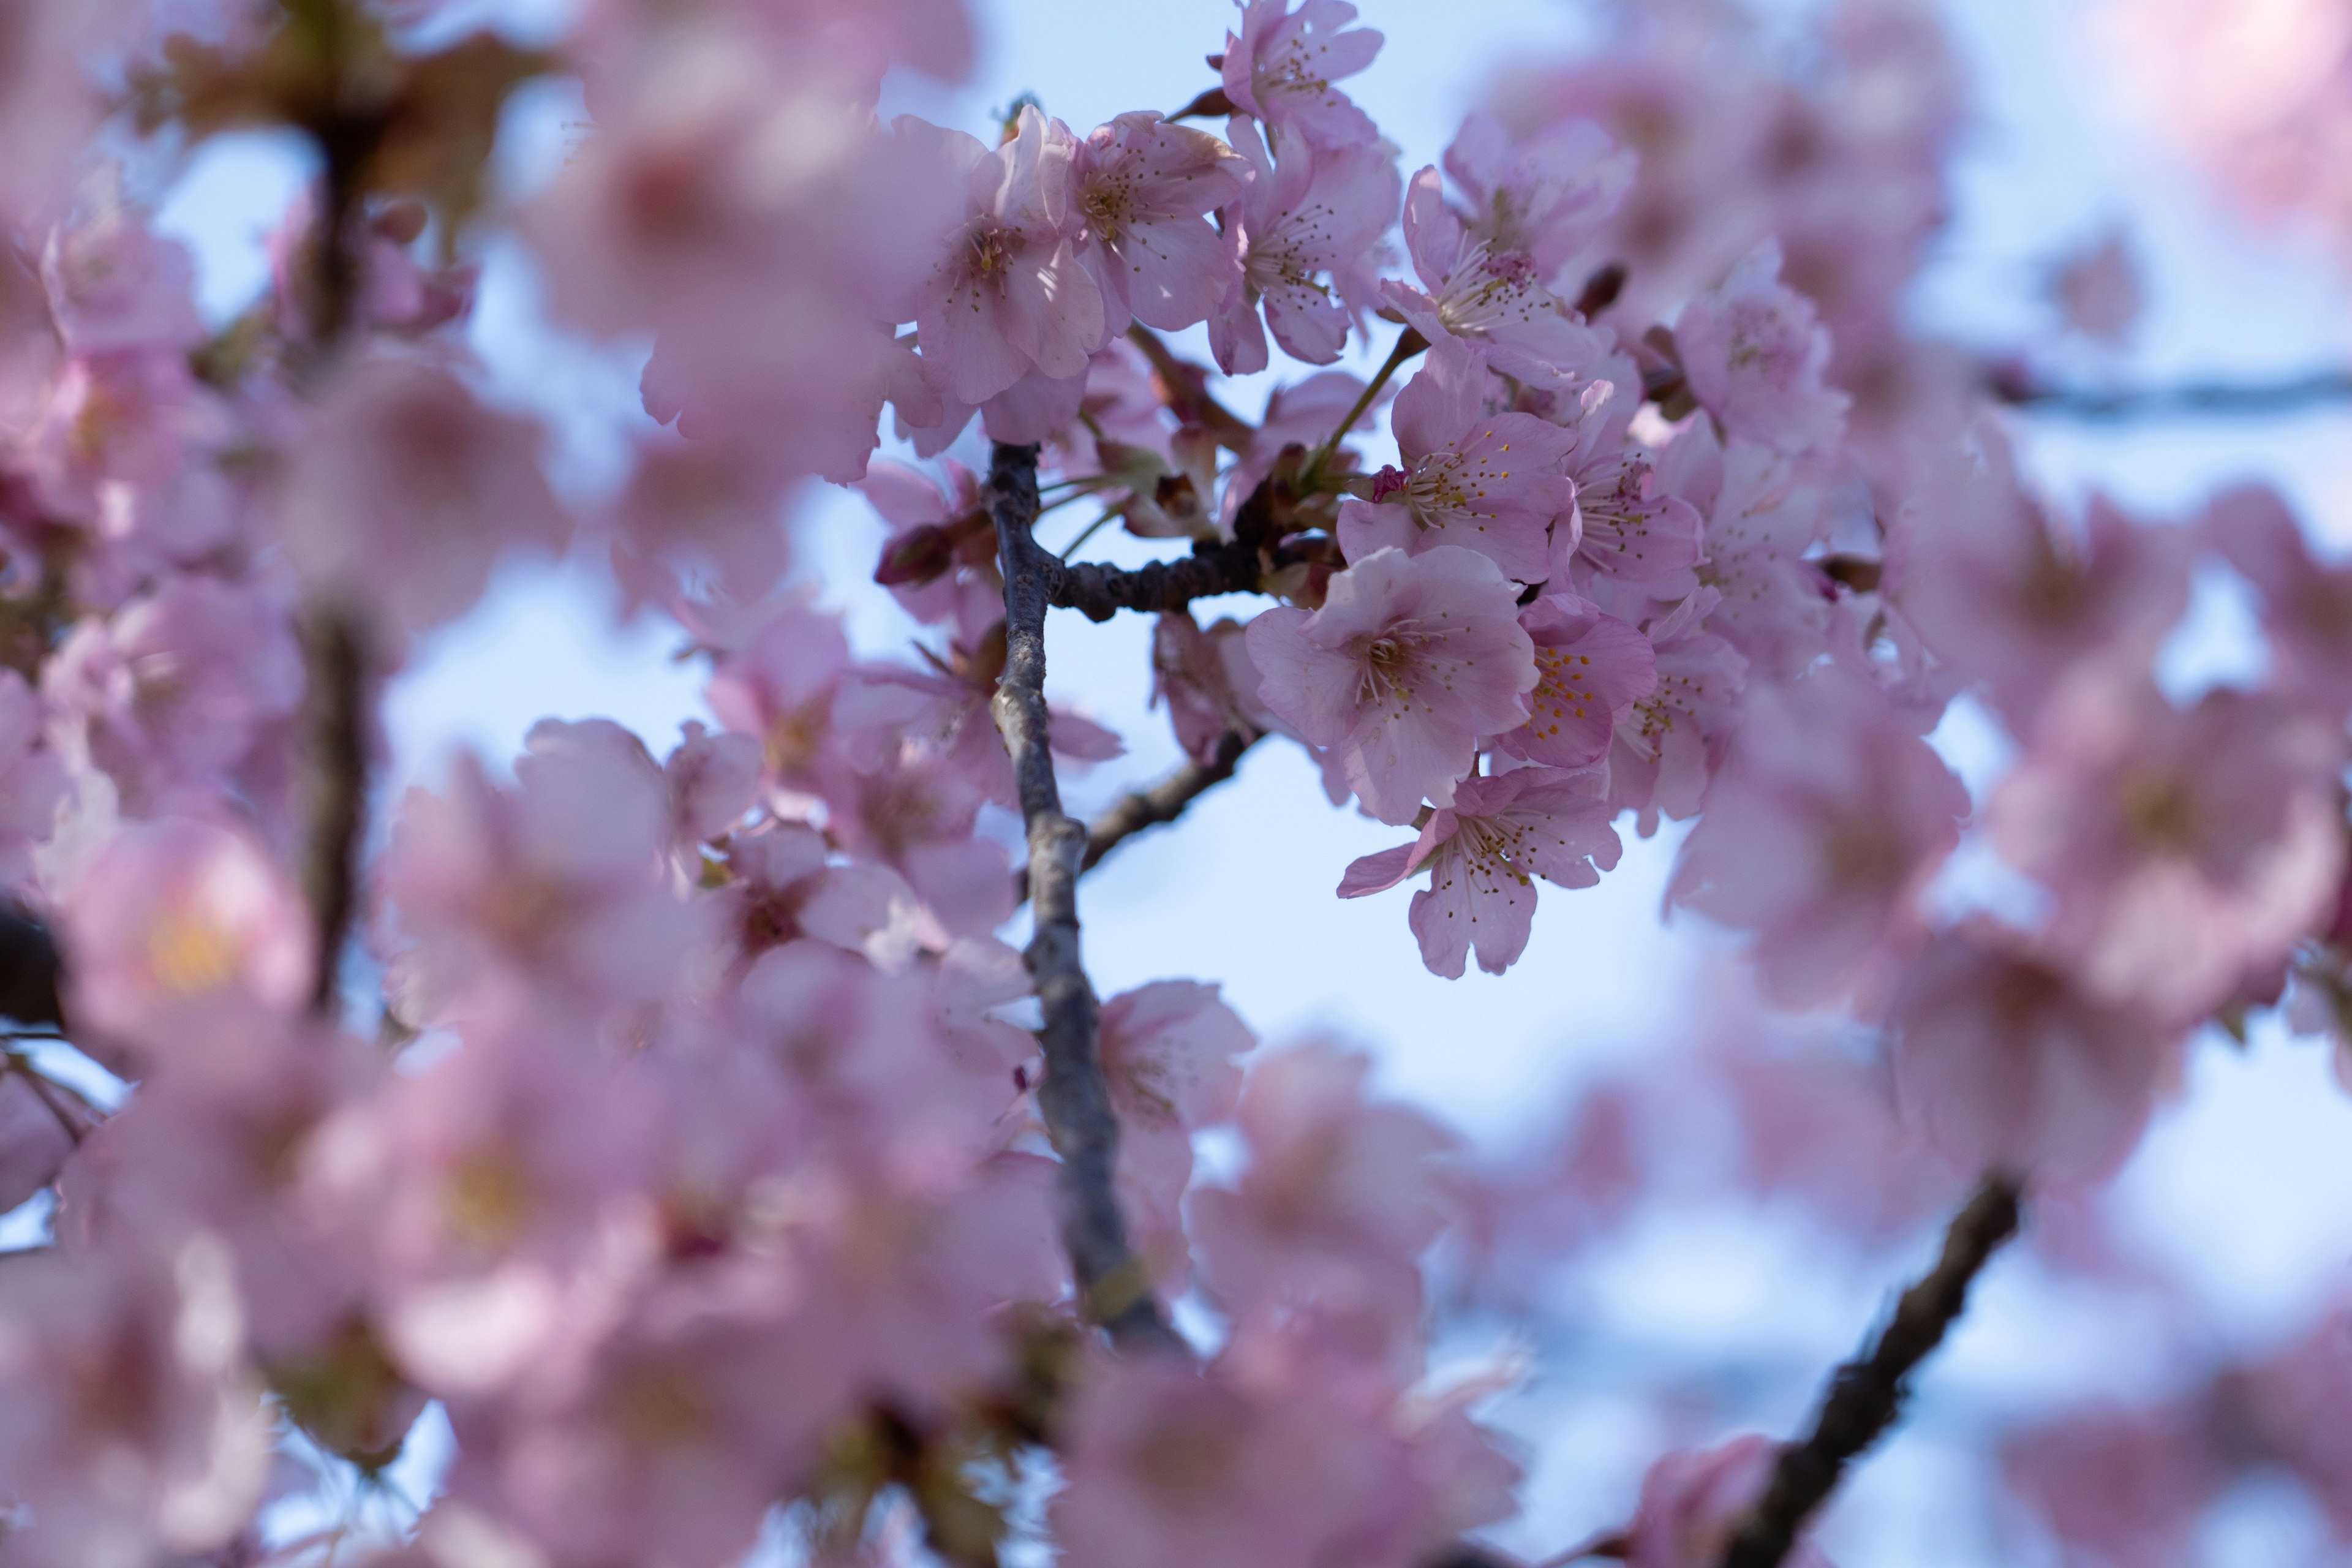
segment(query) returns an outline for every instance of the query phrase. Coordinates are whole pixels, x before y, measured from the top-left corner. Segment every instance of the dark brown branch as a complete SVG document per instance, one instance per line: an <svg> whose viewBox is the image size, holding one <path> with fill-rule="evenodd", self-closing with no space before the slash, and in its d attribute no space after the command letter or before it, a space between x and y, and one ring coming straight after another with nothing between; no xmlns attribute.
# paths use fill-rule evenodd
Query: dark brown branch
<svg viewBox="0 0 2352 1568"><path fill-rule="evenodd" d="M1166 777L1145 789L1125 795L1089 824L1080 870L1090 870L1129 837L1176 821L1195 798L1233 777L1243 754L1263 736L1254 731L1229 731L1219 740L1217 751L1207 764L1190 758ZM1016 904L1028 899L1028 875L1025 868L1015 873Z"/></svg>
<svg viewBox="0 0 2352 1568"><path fill-rule="evenodd" d="M1128 838L1150 828L1174 822L1196 797L1234 776L1242 756L1261 736L1255 731L1229 731L1221 738L1213 759L1205 764L1190 758L1166 778L1144 790L1127 794L1091 823L1081 869L1090 869Z"/></svg>
<svg viewBox="0 0 2352 1568"><path fill-rule="evenodd" d="M1903 1293L1891 1318L1866 1354L1836 1369L1809 1436L1781 1449L1769 1485L1733 1538L1724 1556L1724 1568L1778 1568L1809 1520L1834 1489L1847 1466L1874 1444L1899 1416L1911 1373L1936 1349L1964 1309L1969 1286L1997 1249L2015 1233L2020 1222L2021 1187L2007 1176L1989 1176L1948 1228L1940 1258L1930 1272Z"/></svg>
<svg viewBox="0 0 2352 1568"><path fill-rule="evenodd" d="M1192 555L1170 562L1150 563L1131 570L1088 563L1072 566L1044 555L1040 570L1048 603L1055 607L1076 609L1096 622L1108 621L1119 610L1168 613L1186 608L1194 599L1256 590L1263 567L1256 546L1236 542L1197 547Z"/></svg>
<svg viewBox="0 0 2352 1568"><path fill-rule="evenodd" d="M1063 812L1050 750L1044 636L1053 561L1033 539L1038 509L1035 447L999 444L993 448L989 494L1005 588L1006 660L991 709L1012 759L1027 835L1034 933L1024 956L1044 1015L1040 1037L1046 1068L1036 1096L1050 1140L1062 1161L1063 1240L1070 1256L1083 1309L1124 1347L1182 1349L1154 1298L1141 1263L1130 1251L1114 1189L1118 1129L1098 1057L1098 1004L1082 966L1076 888L1088 837L1084 826Z"/></svg>
<svg viewBox="0 0 2352 1568"><path fill-rule="evenodd" d="M2206 416L2255 416L2292 411L2321 404L2352 400L2352 372L2324 372L2271 384L2192 383L2171 387L2099 389L2039 384L2012 374L1996 373L1988 390L1997 401L2033 412L2094 421L2149 417L2191 417Z"/></svg>
<svg viewBox="0 0 2352 1568"><path fill-rule="evenodd" d="M313 913L317 963L310 1002L312 1012L331 1018L338 1011L341 955L355 915L368 777L366 702L368 677L365 636L353 616L337 605L314 606L305 628L310 763L305 889Z"/></svg>

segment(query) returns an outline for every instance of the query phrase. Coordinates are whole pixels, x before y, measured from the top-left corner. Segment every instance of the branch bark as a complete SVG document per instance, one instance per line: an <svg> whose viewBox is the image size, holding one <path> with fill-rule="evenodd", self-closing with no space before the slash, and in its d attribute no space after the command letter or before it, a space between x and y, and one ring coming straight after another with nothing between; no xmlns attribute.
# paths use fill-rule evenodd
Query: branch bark
<svg viewBox="0 0 2352 1568"><path fill-rule="evenodd" d="M1097 623L1109 620L1119 610L1163 613L1183 609L1197 598L1255 591L1263 567L1255 542L1232 542L1195 548L1193 555L1171 562L1151 563L1131 571L1094 563L1067 565L1041 552L1040 574L1047 602L1055 607L1076 608Z"/></svg>
<svg viewBox="0 0 2352 1568"><path fill-rule="evenodd" d="M2115 421L2142 417L2190 417L2205 416L2254 416L2287 412L2326 403L2352 400L2352 373L2330 371L2271 384L2199 382L2168 387L2098 389L2037 384L2020 378L1996 375L1990 390L1997 401L2031 411L2093 421Z"/></svg>
<svg viewBox="0 0 2352 1568"><path fill-rule="evenodd" d="M1210 763L1189 758L1165 778L1145 789L1126 794L1090 823L1080 870L1090 870L1128 838L1152 827L1176 822L1195 798L1233 777L1244 754L1263 737L1261 732L1233 731L1223 736ZM1029 898L1029 877L1025 868L1015 873L1016 905Z"/></svg>
<svg viewBox="0 0 2352 1568"><path fill-rule="evenodd" d="M1836 1369L1809 1436L1781 1450L1767 1489L1740 1525L1723 1558L1724 1568L1779 1568L1808 1521L1834 1489L1846 1468L1893 1425L1901 1413L1910 1374L1938 1344L1964 1309L1969 1286L1995 1252L2016 1232L2020 1222L2021 1187L2012 1178L1989 1176L1949 1226L1936 1268L1903 1293L1892 1317L1865 1354Z"/></svg>
<svg viewBox="0 0 2352 1568"><path fill-rule="evenodd" d="M365 634L354 616L340 606L323 604L313 606L306 628L306 664L310 701L310 766L305 889L313 915L317 958L310 1005L313 1013L331 1019L338 1012L341 958L358 903L359 859L364 826L368 772L366 697L368 674Z"/></svg>
<svg viewBox="0 0 2352 1568"><path fill-rule="evenodd" d="M1063 1235L1086 1313L1124 1348L1183 1349L1153 1297L1142 1265L1130 1250L1113 1185L1119 1131L1098 1056L1098 1005L1083 967L1076 889L1088 843L1087 828L1063 812L1050 750L1044 633L1054 562L1033 539L1038 507L1035 447L997 444L992 450L989 497L1005 586L1007 661L991 708L1013 762L1027 837L1034 935L1024 955L1044 1013L1041 1038L1046 1068L1037 1098L1050 1139L1062 1162Z"/></svg>

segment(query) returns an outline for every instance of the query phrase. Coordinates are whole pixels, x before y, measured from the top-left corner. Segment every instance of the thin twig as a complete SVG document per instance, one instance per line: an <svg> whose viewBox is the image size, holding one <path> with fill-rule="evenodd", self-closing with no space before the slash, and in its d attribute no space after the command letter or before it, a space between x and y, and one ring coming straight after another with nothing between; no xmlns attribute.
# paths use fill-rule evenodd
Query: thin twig
<svg viewBox="0 0 2352 1568"><path fill-rule="evenodd" d="M2101 389L2045 385L1996 375L1990 390L1998 401L2032 412L2096 421L2147 417L2191 417L2204 416L2255 416L2291 411L2315 405L2352 400L2352 373L2329 371L2271 384L2192 383L2169 387Z"/></svg>
<svg viewBox="0 0 2352 1568"><path fill-rule="evenodd" d="M1384 385L1407 361L1429 349L1428 341L1416 330L1408 326L1401 334L1386 360L1329 437L1315 451L1302 468L1301 489L1312 489L1324 464L1370 406Z"/></svg>
<svg viewBox="0 0 2352 1568"><path fill-rule="evenodd" d="M1243 754L1262 737L1257 731L1232 731L1221 737L1215 752L1206 764L1190 757L1164 779L1144 789L1125 795L1088 824L1087 847L1081 863L1081 871L1091 869L1127 839L1155 826L1174 823L1195 798L1233 777ZM1028 900L1028 873L1024 868L1015 873L1016 903Z"/></svg>
<svg viewBox="0 0 2352 1568"><path fill-rule="evenodd" d="M1034 933L1024 956L1042 1008L1045 1074L1036 1098L1050 1139L1062 1162L1063 1231L1084 1310L1124 1347L1182 1349L1154 1298L1141 1263L1131 1252L1114 1190L1118 1130L1098 1055L1098 1005L1083 968L1076 889L1087 840L1086 828L1063 812L1050 748L1044 634L1052 560L1034 541L1037 447L1000 443L993 447L989 494L1005 588L1006 660L991 709L1012 759L1027 835Z"/></svg>
<svg viewBox="0 0 2352 1568"><path fill-rule="evenodd" d="M1741 1523L1723 1558L1724 1568L1778 1568L1809 1520L1833 1490L1847 1466L1877 1440L1899 1416L1912 1371L1937 1347L1964 1309L1969 1286L1995 1251L2015 1233L2020 1222L2021 1186L2011 1178L1998 1175L1988 1177L1948 1228L1940 1258L1932 1270L1901 1295L1892 1317L1866 1354L1836 1369L1809 1436L1781 1449L1767 1489Z"/></svg>
<svg viewBox="0 0 2352 1568"><path fill-rule="evenodd" d="M362 610L353 605L316 596L305 608L303 626L310 743L309 796L303 877L315 923L316 963L310 1004L312 1013L331 1020L339 1015L341 957L354 919L368 786L369 637ZM321 202L313 265L310 371L316 382L341 354L355 325L362 268L352 233L364 204L366 170L388 128L384 110L352 79L358 45L342 5L328 3L305 9L297 20L316 29L326 72L320 99L298 118L320 153Z"/></svg>
<svg viewBox="0 0 2352 1568"><path fill-rule="evenodd" d="M368 767L365 701L368 675L364 636L354 616L338 605L314 605L305 630L310 706L310 760L308 850L304 871L316 936L316 968L309 1004L315 1014L331 1018L338 1012L341 956L356 911L360 851L364 826Z"/></svg>

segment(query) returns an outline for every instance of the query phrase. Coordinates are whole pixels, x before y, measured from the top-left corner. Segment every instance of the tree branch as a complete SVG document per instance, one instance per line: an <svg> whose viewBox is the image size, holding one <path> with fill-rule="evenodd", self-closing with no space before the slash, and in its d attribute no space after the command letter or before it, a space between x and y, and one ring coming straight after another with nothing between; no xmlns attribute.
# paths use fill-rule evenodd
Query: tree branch
<svg viewBox="0 0 2352 1568"><path fill-rule="evenodd" d="M1996 373L1990 390L1997 401L2033 412L2093 421L2148 417L2191 417L2202 416L2253 416L2290 411L2319 404L2352 399L2352 372L2323 372L2271 384L2198 382L2170 387L2097 389L2037 384L2015 375Z"/></svg>
<svg viewBox="0 0 2352 1568"><path fill-rule="evenodd" d="M358 903L359 858L364 826L368 768L365 702L367 676L365 634L353 615L339 605L320 604L312 607L305 630L310 739L310 767L305 889L313 914L317 957L310 1004L314 1014L331 1018L338 1010L341 957Z"/></svg>
<svg viewBox="0 0 2352 1568"><path fill-rule="evenodd" d="M1141 1262L1130 1252L1113 1187L1118 1131L1098 1056L1098 1005L1082 966L1076 888L1087 845L1087 829L1063 812L1049 745L1044 628L1055 562L1035 542L1032 532L1038 510L1035 446L995 445L990 473L990 499L1005 590L1006 662L991 709L1013 761L1028 842L1034 933L1024 957L1043 1010L1045 1072L1036 1096L1050 1140L1062 1161L1063 1232L1085 1312L1124 1347L1183 1348L1153 1299Z"/></svg>
<svg viewBox="0 0 2352 1568"><path fill-rule="evenodd" d="M1941 1257L1933 1269L1902 1294L1892 1317L1866 1354L1836 1369L1811 1432L1801 1442L1783 1447L1767 1489L1739 1527L1723 1558L1724 1568L1779 1568L1806 1522L1833 1490L1849 1463L1870 1447L1900 1415L1910 1374L1938 1344L1964 1309L1969 1286L1995 1251L2017 1231L2021 1190L2015 1180L1996 1174L1987 1178L1947 1230Z"/></svg>
<svg viewBox="0 0 2352 1568"><path fill-rule="evenodd" d="M1128 838L1152 827L1175 822L1195 798L1233 777L1242 756L1263 737L1260 731L1230 731L1223 736L1210 763L1204 764L1191 757L1159 783L1124 795L1088 824L1087 845L1079 868L1088 871ZM1024 868L1015 873L1016 904L1028 900L1029 874Z"/></svg>
<svg viewBox="0 0 2352 1568"><path fill-rule="evenodd" d="M1121 610L1168 613L1182 609L1196 598L1256 591L1263 567L1256 544L1238 541L1197 547L1192 556L1128 570L1093 563L1067 565L1042 552L1041 580L1047 602L1055 607L1075 608L1099 624Z"/></svg>

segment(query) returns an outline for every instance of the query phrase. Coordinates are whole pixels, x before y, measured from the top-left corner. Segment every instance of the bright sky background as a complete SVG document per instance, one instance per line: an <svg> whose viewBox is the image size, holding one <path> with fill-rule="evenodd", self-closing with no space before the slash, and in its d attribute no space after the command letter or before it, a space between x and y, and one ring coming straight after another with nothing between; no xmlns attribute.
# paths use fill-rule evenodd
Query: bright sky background
<svg viewBox="0 0 2352 1568"><path fill-rule="evenodd" d="M1405 922L1406 891L1343 903L1331 891L1350 858L1400 841L1399 832L1329 808L1298 752L1268 744L1179 827L1131 845L1085 884L1088 964L1105 995L1156 977L1211 978L1267 1038L1332 1028L1377 1053L1385 1082L1486 1139L1528 1130L1596 1068L1664 1047L1721 984L1723 942L1657 913L1674 839L1631 843L1623 866L1591 892L1544 891L1528 957L1506 977L1444 982L1424 972ZM2050 257L2121 220L2139 243L2154 305L2132 358L2081 369L2134 383L2217 374L2263 380L2343 360L2347 301L2336 275L2294 241L2250 234L2122 123L2083 28L2083 0L1956 0L1944 8L1976 73L1979 115L1959 172L1957 221L1919 300L1922 320L1972 342L2008 343L2049 328L2040 284ZM2246 1054L2201 1046L2187 1089L2118 1184L2135 1232L2196 1280L2223 1343L2262 1344L2344 1288L2352 1236L2352 1110L2319 1051L2268 1029ZM505 758L539 716L616 716L663 751L699 707L699 670L668 660L677 636L647 621L616 635L591 572L531 565L509 570L480 610L426 643L394 690L389 715L402 782L436 780L454 746ZM2146 1382L2156 1341L2015 1271L1995 1277L1949 1356L1931 1372L1920 1429L1868 1467L1842 1546L1848 1564L2023 1562L1955 1485L1976 1419L2047 1385ZM1791 1426L1827 1365L1852 1348L1891 1281L1882 1262L1860 1272L1809 1261L1802 1230L1743 1212L1690 1215L1672 1237L1644 1238L1596 1305L1603 1321L1759 1371L1733 1392L1744 1420ZM1226 0L1003 0L982 6L983 56L969 87L894 84L888 107L982 132L991 111L1026 89L1080 130L1132 107L1175 108L1213 79L1200 57L1222 45ZM2179 514L2219 483L2257 473L2279 482L2334 547L2352 547L2352 478L2343 414L2280 420L2032 427L2030 459L2064 494L2095 483L2156 514ZM1362 0L1388 50L1350 89L1414 168L1433 160L1496 66L1568 53L1587 33L1587 11L1570 0ZM1611 1393L1627 1381L1625 1339L1541 1344L1537 1387L1513 1419L1559 1438L1514 1543L1540 1555L1622 1515L1642 1467L1669 1435ZM491 256L475 335L499 395L547 413L562 436L562 481L586 490L611 472L609 431L633 415L635 356L561 339L540 321L527 262L508 249ZM226 314L260 286L258 243L301 176L285 144L247 137L206 150L169 204L164 221L197 247L206 305ZM1129 738L1129 755L1067 788L1080 811L1173 763L1163 718L1145 712L1147 623L1095 626L1066 614L1051 625L1053 686ZM866 578L880 530L854 496L813 494L801 521L802 557L871 653L902 645L909 627ZM2168 665L2177 687L2250 672L2252 630L2242 603L2209 583ZM525 190L556 166L583 116L574 96L544 88L517 104L505 153L510 190ZM2215 1561L2313 1562L2313 1521L2260 1490L2231 1508ZM1962 716L1938 736L1975 786L1999 768L1998 751ZM476 9L545 26L562 0L489 0Z"/></svg>

